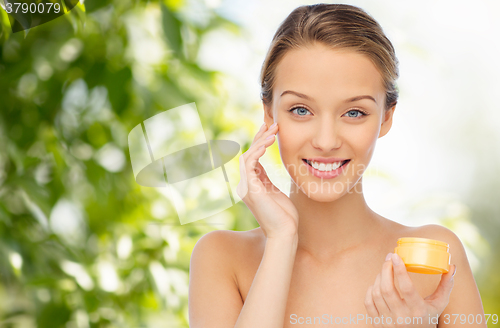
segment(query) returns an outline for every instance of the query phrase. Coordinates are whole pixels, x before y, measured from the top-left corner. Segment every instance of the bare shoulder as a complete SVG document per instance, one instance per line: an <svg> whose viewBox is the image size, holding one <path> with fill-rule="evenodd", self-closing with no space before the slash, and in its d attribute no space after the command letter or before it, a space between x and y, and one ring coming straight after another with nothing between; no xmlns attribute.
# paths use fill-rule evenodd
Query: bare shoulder
<svg viewBox="0 0 500 328"><path fill-rule="evenodd" d="M460 239L453 231L448 228L441 225L435 224L430 224L426 225L413 227L406 226L401 230L405 232L400 237L417 237L437 240L445 242L449 244L449 249L451 256L451 264L457 264L457 266L469 266L465 249Z"/></svg>
<svg viewBox="0 0 500 328"><path fill-rule="evenodd" d="M260 228L256 228L248 231L216 230L210 232L202 236L198 241L194 247L191 260L194 261L198 256L202 256L216 262L219 267L223 267L236 281L236 274L239 270L242 264L247 259L254 256L255 252L263 251L264 236Z"/></svg>
<svg viewBox="0 0 500 328"><path fill-rule="evenodd" d="M249 248L258 235L252 230L244 232L225 230L215 230L204 235L199 239L194 248L191 256L189 278L189 313L190 327L196 328L200 327L207 328L234 327L243 305L236 274L239 260Z"/></svg>
<svg viewBox="0 0 500 328"><path fill-rule="evenodd" d="M442 314L439 320L439 327L445 324L444 320L455 314L476 315L480 314L484 316L484 311L479 291L476 284L472 270L470 266L465 248L460 239L453 231L443 226L435 224L430 224L418 228L418 235L427 238L439 240L443 241L449 244L449 251L451 255L450 263L456 265L456 272L454 277L453 288L451 292L448 305ZM477 326L487 327L483 324Z"/></svg>
<svg viewBox="0 0 500 328"><path fill-rule="evenodd" d="M411 229L411 236L438 240L446 242L450 245L450 253L453 252L457 255L465 255L465 250L462 243L460 239L453 231L446 227L436 224L429 224L424 226L414 227L407 227Z"/></svg>
<svg viewBox="0 0 500 328"><path fill-rule="evenodd" d="M416 227L411 227L415 232L415 233L419 234L424 238L436 239L444 241L449 243L460 242L459 238L453 231L448 228L441 225L435 224L430 224Z"/></svg>
<svg viewBox="0 0 500 328"><path fill-rule="evenodd" d="M465 249L459 237L451 230L446 227L436 224L431 224L413 227L404 225L393 221L387 220L387 231L391 231L392 240L403 237L415 237L439 240L448 243L451 256L451 264L455 264L459 267L466 267L469 271L470 269Z"/></svg>
<svg viewBox="0 0 500 328"><path fill-rule="evenodd" d="M195 245L195 249L200 248L207 248L212 250L217 249L225 249L225 254L238 252L247 250L248 247L251 247L262 241L263 235L260 228L256 228L251 230L245 231L221 230L214 230L202 236Z"/></svg>

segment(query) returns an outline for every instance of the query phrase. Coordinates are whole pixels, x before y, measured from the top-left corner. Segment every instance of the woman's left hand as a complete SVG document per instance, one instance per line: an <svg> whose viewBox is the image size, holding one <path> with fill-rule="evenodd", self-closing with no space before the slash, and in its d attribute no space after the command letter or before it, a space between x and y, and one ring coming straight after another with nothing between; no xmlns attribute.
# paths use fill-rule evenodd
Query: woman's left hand
<svg viewBox="0 0 500 328"><path fill-rule="evenodd" d="M377 328L382 327L431 327L435 328L437 325L435 321L430 322L429 318L435 318L441 314L448 304L451 291L453 287L453 277L456 266L453 264L448 273L442 275L440 283L434 293L423 299L415 288L409 276L404 263L400 257L394 253L389 253L386 258L381 271L377 276L374 284L368 288L365 299L365 306L369 316L372 318L373 326ZM397 280L400 294L395 286L394 276ZM375 320L376 316L380 318Z"/></svg>

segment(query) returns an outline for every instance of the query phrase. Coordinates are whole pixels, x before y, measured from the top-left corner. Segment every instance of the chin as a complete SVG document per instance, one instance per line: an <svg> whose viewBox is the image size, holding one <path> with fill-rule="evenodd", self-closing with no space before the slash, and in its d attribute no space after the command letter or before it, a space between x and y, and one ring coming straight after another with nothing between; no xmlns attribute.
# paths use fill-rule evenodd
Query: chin
<svg viewBox="0 0 500 328"><path fill-rule="evenodd" d="M324 181L323 182L317 181L304 181L299 184L295 183L299 187L301 192L305 194L309 198L318 202L331 202L336 200L344 196L347 192L348 187L345 182L336 181L332 183Z"/></svg>
<svg viewBox="0 0 500 328"><path fill-rule="evenodd" d="M344 193L341 194L332 192L331 193L323 192L317 192L315 193L309 193L309 196L306 192L306 195L312 200L318 202L332 202L337 200L344 196Z"/></svg>
<svg viewBox="0 0 500 328"><path fill-rule="evenodd" d="M340 198L346 194L345 192L339 193L332 190L330 191L317 191L315 192L309 191L309 194L306 194L309 198L317 202L324 203L332 202L335 201Z"/></svg>

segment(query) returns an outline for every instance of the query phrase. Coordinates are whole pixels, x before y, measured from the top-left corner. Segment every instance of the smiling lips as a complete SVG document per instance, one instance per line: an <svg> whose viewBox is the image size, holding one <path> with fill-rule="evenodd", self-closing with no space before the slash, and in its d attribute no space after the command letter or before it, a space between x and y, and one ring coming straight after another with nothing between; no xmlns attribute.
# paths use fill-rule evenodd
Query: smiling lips
<svg viewBox="0 0 500 328"><path fill-rule="evenodd" d="M350 160L348 159L340 159L334 158L318 160L317 158L313 159L303 159L304 163L308 166L309 171L315 176L319 178L333 178L339 175L343 169Z"/></svg>
<svg viewBox="0 0 500 328"><path fill-rule="evenodd" d="M336 158L332 157L328 158L320 157L315 157L311 158L308 158L304 160L310 161L314 161L320 163L322 162L326 164L327 163L342 162L347 160L349 159L341 158Z"/></svg>
<svg viewBox="0 0 500 328"><path fill-rule="evenodd" d="M318 170L322 171L326 171L326 172L338 169L340 167L345 164L349 161L349 159L327 158L329 159L317 158L313 158L311 159L303 159L307 164Z"/></svg>

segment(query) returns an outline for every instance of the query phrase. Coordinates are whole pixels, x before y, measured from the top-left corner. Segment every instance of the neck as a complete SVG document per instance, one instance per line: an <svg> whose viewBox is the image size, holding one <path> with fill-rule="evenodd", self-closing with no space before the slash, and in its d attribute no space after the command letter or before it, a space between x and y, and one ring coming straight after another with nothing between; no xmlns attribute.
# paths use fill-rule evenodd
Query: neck
<svg viewBox="0 0 500 328"><path fill-rule="evenodd" d="M311 256L320 261L327 261L345 251L356 247L368 241L376 229L381 223L381 217L371 210L366 203L362 190L362 177L350 191L334 201L328 202L319 202L312 199L302 192L293 181L290 193L290 198L299 212L298 237L298 246L297 250Z"/></svg>

